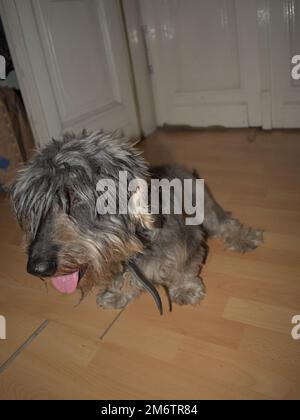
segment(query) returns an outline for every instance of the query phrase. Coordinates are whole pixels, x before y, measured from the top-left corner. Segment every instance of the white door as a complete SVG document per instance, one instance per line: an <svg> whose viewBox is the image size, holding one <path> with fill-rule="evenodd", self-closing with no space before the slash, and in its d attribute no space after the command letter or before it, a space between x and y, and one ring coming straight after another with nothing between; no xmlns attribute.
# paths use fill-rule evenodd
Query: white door
<svg viewBox="0 0 300 420"><path fill-rule="evenodd" d="M193 126L206 126L219 124L225 126L236 127L258 126L262 125L261 108L259 54L256 1L239 0L141 0L142 15L147 32L147 39L150 58L153 69L152 78L158 124L189 124Z"/></svg>
<svg viewBox="0 0 300 420"><path fill-rule="evenodd" d="M19 36L16 44L15 58L19 67L18 76L25 93L30 82L38 93L38 100L31 100L29 91L25 97L31 102L28 107L32 122L39 142L46 143L50 137L57 137L66 131L78 131L84 128L91 129L121 129L129 135L138 135L140 131L135 106L128 55L122 21L119 0L2 0L1 5L8 23L16 21L17 15L20 28L16 26L7 28L10 35L10 41L14 43L13 35ZM22 50L20 51L20 34L17 30L22 31L23 41ZM23 70L22 65L26 60L30 64ZM28 78L28 67L31 67L32 77Z"/></svg>
<svg viewBox="0 0 300 420"><path fill-rule="evenodd" d="M300 0L272 0L270 3L270 19L271 25L270 38L272 78L272 126L278 128L300 128L300 80L294 80L291 75L292 65L292 57L296 55L300 55Z"/></svg>

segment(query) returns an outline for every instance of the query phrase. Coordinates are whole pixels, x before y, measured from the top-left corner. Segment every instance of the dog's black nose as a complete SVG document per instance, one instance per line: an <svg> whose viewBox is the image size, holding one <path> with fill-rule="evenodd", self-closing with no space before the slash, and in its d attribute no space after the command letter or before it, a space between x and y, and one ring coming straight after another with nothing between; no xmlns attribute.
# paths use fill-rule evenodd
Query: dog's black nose
<svg viewBox="0 0 300 420"><path fill-rule="evenodd" d="M56 262L52 260L48 261L33 261L29 260L28 262L27 269L28 273L29 273L36 276L49 277L53 276L56 272L57 270L57 266Z"/></svg>

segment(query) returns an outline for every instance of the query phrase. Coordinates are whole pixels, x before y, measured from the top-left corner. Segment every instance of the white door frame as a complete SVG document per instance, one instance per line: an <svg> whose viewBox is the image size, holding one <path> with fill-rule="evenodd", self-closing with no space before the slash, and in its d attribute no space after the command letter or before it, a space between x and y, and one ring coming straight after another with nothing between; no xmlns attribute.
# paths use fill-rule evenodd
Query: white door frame
<svg viewBox="0 0 300 420"><path fill-rule="evenodd" d="M41 145L40 139L49 139L51 131L49 125L52 120L56 120L49 114L45 115L41 99L39 93L34 73L30 62L29 57L18 14L14 0L0 0L0 12L14 64L26 109L37 147Z"/></svg>
<svg viewBox="0 0 300 420"><path fill-rule="evenodd" d="M151 69L149 66L144 29L142 22L139 0L121 0L124 13L124 17L132 66L132 71L134 79L136 98L142 132L143 135L147 136L153 133L157 127L151 79Z"/></svg>
<svg viewBox="0 0 300 420"><path fill-rule="evenodd" d="M270 19L269 0L257 0L257 20L258 28L259 50L260 79L261 83L261 100L262 122L262 128L266 130L272 129L272 108L271 85L271 67L270 44Z"/></svg>

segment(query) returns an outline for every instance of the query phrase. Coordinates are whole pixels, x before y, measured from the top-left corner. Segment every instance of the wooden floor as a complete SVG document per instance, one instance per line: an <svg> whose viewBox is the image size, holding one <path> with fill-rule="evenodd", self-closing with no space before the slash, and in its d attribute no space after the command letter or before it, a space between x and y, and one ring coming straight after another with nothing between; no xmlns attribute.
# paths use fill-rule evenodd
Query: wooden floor
<svg viewBox="0 0 300 420"><path fill-rule="evenodd" d="M300 342L291 339L292 317L300 312L300 132L281 132L265 133L251 130L196 132L159 132L142 144L148 159L156 163L177 161L191 168L197 168L208 183L223 206L251 226L265 229L265 245L252 253L240 255L224 250L222 244L216 241L210 243L210 254L203 274L208 294L206 300L198 307L174 307L173 313L160 317L151 299L145 295L121 313L101 310L96 307L94 295L75 308L79 296L65 297L26 274L20 234L2 195L0 205L0 314L7 318L7 341L0 341L0 398L5 399L270 399L300 399Z"/></svg>

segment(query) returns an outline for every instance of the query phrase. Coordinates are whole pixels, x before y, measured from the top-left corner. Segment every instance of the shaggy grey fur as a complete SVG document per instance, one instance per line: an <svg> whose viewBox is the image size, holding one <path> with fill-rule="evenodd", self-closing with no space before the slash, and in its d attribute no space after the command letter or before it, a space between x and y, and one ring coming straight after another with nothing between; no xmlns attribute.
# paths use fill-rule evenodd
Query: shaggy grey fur
<svg viewBox="0 0 300 420"><path fill-rule="evenodd" d="M85 295L94 285L99 287L97 302L103 308L122 308L138 296L143 290L142 286L126 268L126 264L129 260L133 261L154 285L161 285L167 288L170 300L178 304L197 304L205 295L205 289L200 274L201 268L205 261L207 253L206 241L208 237L222 238L227 248L241 252L253 250L263 241L262 231L246 228L221 208L207 188L205 190L205 219L202 226L186 226L185 215L167 215L147 216L131 213L127 215L99 215L96 210L96 201L99 195L96 191L96 184L100 179L111 178L118 181L119 171L127 171L129 175L128 181L134 178L142 178L149 182L150 178L189 179L196 177L178 165L170 165L154 168L149 168L131 141L116 133L99 132L90 134L84 133L78 136L68 135L60 141L53 140L51 144L39 152L33 161L21 171L11 191L11 198L14 210L19 221L27 236L28 250L28 270L32 273L32 267L47 261L56 274L67 274L79 270L83 274L78 286Z"/></svg>

